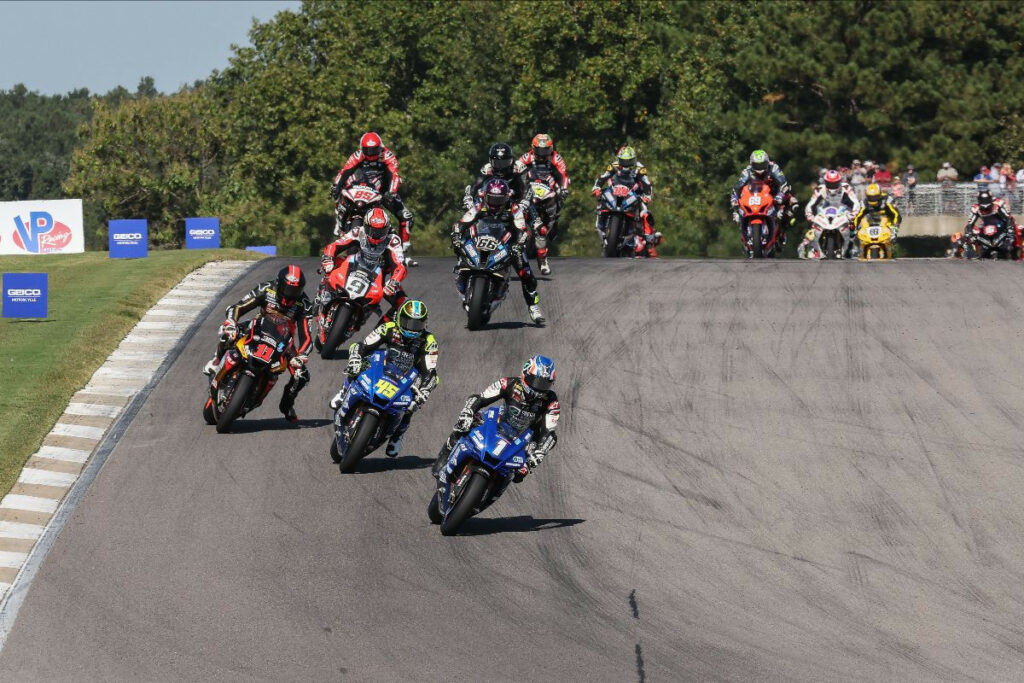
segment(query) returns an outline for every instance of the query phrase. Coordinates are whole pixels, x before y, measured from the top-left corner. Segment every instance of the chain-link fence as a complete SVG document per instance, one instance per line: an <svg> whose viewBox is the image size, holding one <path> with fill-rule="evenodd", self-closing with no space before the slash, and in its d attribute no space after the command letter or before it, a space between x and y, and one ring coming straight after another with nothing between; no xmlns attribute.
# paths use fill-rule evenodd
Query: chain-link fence
<svg viewBox="0 0 1024 683"><path fill-rule="evenodd" d="M890 186L887 190L900 212L906 216L968 216L972 205L976 203L978 193L982 188L974 182L948 183L928 183L918 184L912 188L899 185ZM986 188L996 199L1001 198L1009 210L1024 206L1024 187L1003 187L998 183L989 183Z"/></svg>

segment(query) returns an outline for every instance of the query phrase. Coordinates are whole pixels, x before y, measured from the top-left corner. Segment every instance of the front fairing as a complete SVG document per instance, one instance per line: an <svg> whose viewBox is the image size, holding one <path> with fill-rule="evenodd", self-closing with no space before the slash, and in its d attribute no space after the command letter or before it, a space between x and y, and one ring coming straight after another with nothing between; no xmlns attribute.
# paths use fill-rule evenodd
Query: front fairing
<svg viewBox="0 0 1024 683"><path fill-rule="evenodd" d="M414 366L404 367L395 362L389 361L388 352L381 348L372 355L368 367L355 379L347 382L347 392L344 400L338 411L339 415L346 416L356 404L364 404L389 414L399 414L411 408L414 400L412 389L420 373Z"/></svg>

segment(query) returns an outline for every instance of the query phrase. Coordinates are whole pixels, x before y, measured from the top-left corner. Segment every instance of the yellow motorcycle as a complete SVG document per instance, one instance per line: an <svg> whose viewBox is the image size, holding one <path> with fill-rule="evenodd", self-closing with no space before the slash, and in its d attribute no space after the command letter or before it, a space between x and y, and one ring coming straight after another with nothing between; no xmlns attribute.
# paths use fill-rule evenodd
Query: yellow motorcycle
<svg viewBox="0 0 1024 683"><path fill-rule="evenodd" d="M884 215L878 223L870 223L868 215L861 219L857 235L860 246L860 260L888 260L892 258L892 243L893 232L891 228L890 219Z"/></svg>

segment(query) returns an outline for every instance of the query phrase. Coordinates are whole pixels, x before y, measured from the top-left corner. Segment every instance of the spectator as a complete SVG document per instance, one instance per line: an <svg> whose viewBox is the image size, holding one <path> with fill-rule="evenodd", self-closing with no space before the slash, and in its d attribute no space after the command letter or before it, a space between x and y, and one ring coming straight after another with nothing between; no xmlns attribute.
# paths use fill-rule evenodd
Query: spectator
<svg viewBox="0 0 1024 683"><path fill-rule="evenodd" d="M942 163L942 167L938 172L936 177L937 181L941 183L941 189L943 213L958 215L953 189L954 184L959 180L958 171L947 161Z"/></svg>
<svg viewBox="0 0 1024 683"><path fill-rule="evenodd" d="M1008 211L1011 209L1010 203L1016 203L1016 190L1017 184L1013 169L1009 163L1003 162L1001 169L1000 185L1003 193L1004 201Z"/></svg>
<svg viewBox="0 0 1024 683"><path fill-rule="evenodd" d="M989 191L989 184L990 180L989 169L987 166L982 166L977 174L972 178L977 192Z"/></svg>
<svg viewBox="0 0 1024 683"><path fill-rule="evenodd" d="M906 171L902 176L902 181L906 188L906 193L908 201L908 208L911 213L914 205L916 186L918 182L918 178L914 166L911 164L907 164Z"/></svg>
<svg viewBox="0 0 1024 683"><path fill-rule="evenodd" d="M890 192L892 180L892 175L886 166L880 166L876 168L874 175L874 182L880 185L883 192Z"/></svg>
<svg viewBox="0 0 1024 683"><path fill-rule="evenodd" d="M953 167L950 162L946 161L942 165L941 169L937 172L937 181L944 184L957 182L959 179L957 170Z"/></svg>
<svg viewBox="0 0 1024 683"><path fill-rule="evenodd" d="M864 171L867 183L871 183L874 182L874 177L877 169L874 161L870 160L866 160L864 163Z"/></svg>
<svg viewBox="0 0 1024 683"><path fill-rule="evenodd" d="M853 161L848 182L849 182L856 194L858 199L863 203L867 182L866 175L860 160L856 159Z"/></svg>

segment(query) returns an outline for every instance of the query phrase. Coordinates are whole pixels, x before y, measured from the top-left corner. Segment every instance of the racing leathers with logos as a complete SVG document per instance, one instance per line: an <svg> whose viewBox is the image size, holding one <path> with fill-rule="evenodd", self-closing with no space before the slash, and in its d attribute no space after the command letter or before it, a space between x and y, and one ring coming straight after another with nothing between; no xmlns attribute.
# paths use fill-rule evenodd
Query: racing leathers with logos
<svg viewBox="0 0 1024 683"><path fill-rule="evenodd" d="M816 234L812 224L820 208L847 206L851 216L856 215L860 209L860 202L850 184L841 181L837 189L829 189L824 182L818 185L805 207L805 218L811 227L797 247L797 258L806 258L808 249L813 242ZM854 224L851 224L851 230L855 232ZM816 258L821 255L817 253Z"/></svg>
<svg viewBox="0 0 1024 683"><path fill-rule="evenodd" d="M597 178L592 188L591 193L595 198L599 197L606 187L612 184L615 176L625 171L632 174L634 190L643 202L640 216L643 238L635 241L634 256L640 257L645 255L652 258L657 258L658 254L654 246L661 242L661 234L654 230L655 219L648 206L653 199L653 187L645 166L637 161L633 167L624 167L618 160L607 166L605 172ZM597 231L603 242L605 238L607 217L599 211L596 226Z"/></svg>
<svg viewBox="0 0 1024 683"><path fill-rule="evenodd" d="M499 379L486 388L480 395L469 395L453 430L441 448L433 467L433 472L443 486L446 482L447 473L445 466L452 450L463 436L468 434L473 425L478 422L477 411L500 400L505 401L505 421L511 422L520 432L528 428L532 430L532 440L529 448L535 463L539 463L553 448L557 440L555 432L558 422L560 410L557 396L554 391L535 391L526 386L521 377L512 376ZM526 472L522 470L515 478L518 482Z"/></svg>
<svg viewBox="0 0 1024 683"><path fill-rule="evenodd" d="M389 457L395 457L399 454L402 440L409 427L413 415L426 401L430 394L440 383L437 373L438 353L438 344L433 334L426 330L414 337L406 337L396 321L387 321L372 330L361 343L357 342L350 345L346 373L349 379L355 379L363 369L364 359L383 346L387 351L389 361L403 368L415 367L419 374L414 387L415 402L411 408L404 413L397 427L390 437L386 452ZM346 408L343 403L347 387L343 387L332 399L330 405L332 409Z"/></svg>
<svg viewBox="0 0 1024 683"><path fill-rule="evenodd" d="M519 276L523 295L532 321L538 323L546 322L539 305L538 284L526 257L525 250L529 236L527 232L524 213L520 206L509 203L494 216L503 223L509 236L509 248L513 266ZM463 215L453 226L451 234L451 242L454 254L461 260L465 258L463 244L470 234L470 229L479 219L491 215L486 202L478 202ZM467 282L466 276L460 274L457 279L457 286L459 293L464 295Z"/></svg>
<svg viewBox="0 0 1024 683"><path fill-rule="evenodd" d="M902 218L892 201L891 197L883 192L877 206L873 206L868 202L864 203L856 214L854 221L854 229L858 231L861 226L861 222L866 216L870 224L880 221L884 218L888 218L893 242L896 239Z"/></svg>
<svg viewBox="0 0 1024 683"><path fill-rule="evenodd" d="M1020 259L1021 235L1014 217L1007 209L1002 199L994 199L989 192L984 192L979 195L979 203L972 204L969 220L962 232L968 241L974 235L974 231L979 222L984 226L995 226L999 229L1007 231L1013 242L1013 259Z"/></svg>
<svg viewBox="0 0 1024 683"><path fill-rule="evenodd" d="M379 244L374 244L363 235L366 226L358 225L351 230L326 246L321 257L321 268L323 275L318 293L318 299L326 290L327 278L332 270L341 265L348 256L357 253L361 261L369 265L381 265L384 281L384 297L392 307L386 318L408 298L401 284L408 272L405 262L402 240L396 235L390 232Z"/></svg>
<svg viewBox="0 0 1024 683"><path fill-rule="evenodd" d="M538 261L542 274L550 274L551 269L548 260L548 237L556 233L560 215L567 195L570 181L564 159L554 148L550 137L544 134L538 134L533 140L530 150L519 158L518 162L524 166L527 172L528 180L543 180L556 193L554 201L555 210L553 217L549 217L549 224L545 225L541 216L533 202L529 204L530 214L529 218L534 237Z"/></svg>
<svg viewBox="0 0 1024 683"><path fill-rule="evenodd" d="M310 318L313 312L313 304L304 292L294 300L283 300L279 295L279 281L270 280L258 284L240 300L226 309L226 319L221 326L216 355L204 369L207 374L214 374L225 353L240 337L248 334L255 318L239 323L238 318L258 308L261 315L270 312L275 312L289 319L293 342L286 352L290 377L278 407L290 422L298 421L294 409L294 402L297 395L310 380L310 374L307 365L309 348L312 342L310 327ZM291 266L287 268L298 271L297 267Z"/></svg>
<svg viewBox="0 0 1024 683"><path fill-rule="evenodd" d="M786 229L795 224L797 211L799 206L796 200L791 193L791 187L780 166L775 161L769 161L766 170L761 174L756 173L751 165L746 166L741 173L731 193L730 200L730 205L733 212L733 218L736 222L740 221L739 197L746 185L752 181L758 180L763 182L767 182L774 199L775 207L780 216L779 227L783 246L786 242Z"/></svg>

